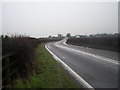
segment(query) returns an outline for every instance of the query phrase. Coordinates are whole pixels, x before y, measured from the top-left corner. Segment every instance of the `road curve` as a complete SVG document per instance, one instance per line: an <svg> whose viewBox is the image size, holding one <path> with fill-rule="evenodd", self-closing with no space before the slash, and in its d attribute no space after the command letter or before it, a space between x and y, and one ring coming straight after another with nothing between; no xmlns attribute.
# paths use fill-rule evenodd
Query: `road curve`
<svg viewBox="0 0 120 90"><path fill-rule="evenodd" d="M85 47L70 45L66 44L66 39L64 39L58 42L55 42L46 44L46 47L52 52L66 64L80 76L86 81L94 88L118 88L118 68L119 64L118 59L118 53L109 51L94 49Z"/></svg>

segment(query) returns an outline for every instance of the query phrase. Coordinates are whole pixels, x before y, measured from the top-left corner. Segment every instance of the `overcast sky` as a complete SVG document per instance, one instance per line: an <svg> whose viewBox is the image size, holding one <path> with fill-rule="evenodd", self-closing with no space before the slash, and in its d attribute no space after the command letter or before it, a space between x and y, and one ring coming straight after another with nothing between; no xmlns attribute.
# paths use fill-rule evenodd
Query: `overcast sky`
<svg viewBox="0 0 120 90"><path fill-rule="evenodd" d="M64 35L67 33L71 33L72 35L81 34L86 34L105 33L114 33L118 32L118 3L116 2L33 2L35 3L27 2L20 2L14 3L16 2L8 3L7 2L5 3L0 4L0 12L0 16L2 19L2 23L0 20L0 29L2 24L2 33L10 35L11 34L24 34L36 37L39 37L52 35L56 35L59 33L60 33Z"/></svg>

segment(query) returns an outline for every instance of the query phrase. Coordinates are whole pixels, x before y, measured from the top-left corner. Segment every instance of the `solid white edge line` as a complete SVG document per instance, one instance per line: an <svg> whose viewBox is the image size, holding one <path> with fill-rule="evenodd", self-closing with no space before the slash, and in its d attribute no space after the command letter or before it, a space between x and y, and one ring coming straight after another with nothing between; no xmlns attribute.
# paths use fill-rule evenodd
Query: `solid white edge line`
<svg viewBox="0 0 120 90"><path fill-rule="evenodd" d="M48 49L46 45L45 46L45 47L48 51L58 62L62 64L67 71L75 78L78 82L79 83L85 88L87 88L91 90L94 90L94 88L89 84L81 77L73 70L59 58L52 52Z"/></svg>

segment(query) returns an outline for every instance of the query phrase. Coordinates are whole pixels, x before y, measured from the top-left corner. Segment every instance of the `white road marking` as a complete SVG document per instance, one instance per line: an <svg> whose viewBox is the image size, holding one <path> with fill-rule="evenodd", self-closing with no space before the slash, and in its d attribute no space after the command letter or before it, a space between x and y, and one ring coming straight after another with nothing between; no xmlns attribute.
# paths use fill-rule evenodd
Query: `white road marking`
<svg viewBox="0 0 120 90"><path fill-rule="evenodd" d="M66 44L67 46L67 43L63 42L65 46Z"/></svg>
<svg viewBox="0 0 120 90"><path fill-rule="evenodd" d="M119 64L119 61L108 58L96 55L89 53L78 50L71 48L63 46L61 46L57 43L54 44L54 45L60 48L61 48L69 50L80 53L91 56L95 58L109 62L116 64Z"/></svg>
<svg viewBox="0 0 120 90"><path fill-rule="evenodd" d="M74 76L74 77L84 88L88 88L90 90L94 90L94 88L87 82L81 77L73 70L59 58L52 52L48 49L50 48L47 48L46 44L45 47L49 52L58 62L62 64L67 71L73 76Z"/></svg>

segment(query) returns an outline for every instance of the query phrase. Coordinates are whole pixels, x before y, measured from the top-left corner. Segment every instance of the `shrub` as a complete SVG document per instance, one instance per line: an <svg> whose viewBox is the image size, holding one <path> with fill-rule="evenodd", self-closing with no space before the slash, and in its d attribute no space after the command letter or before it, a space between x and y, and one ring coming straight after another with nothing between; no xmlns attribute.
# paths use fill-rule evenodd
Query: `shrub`
<svg viewBox="0 0 120 90"><path fill-rule="evenodd" d="M33 72L34 68L34 64L32 63L34 63L35 53L35 49L40 41L37 39L29 37L27 37L19 35L20 36L14 36L10 37L6 36L2 36L2 54L4 55L8 53L14 52L15 54L10 58L10 62L18 61L17 62L17 63L11 67L11 73L13 69L17 69L17 74L21 77L26 77Z"/></svg>
<svg viewBox="0 0 120 90"><path fill-rule="evenodd" d="M107 35L107 34L103 36L99 36L95 35L91 37L91 36L82 37L78 38L69 38L67 41L68 44L78 45L81 46L85 46L94 48L107 49L105 50L119 51L120 53L120 49L117 47L120 45L118 45L120 42L120 36L116 35L112 34L114 35Z"/></svg>

